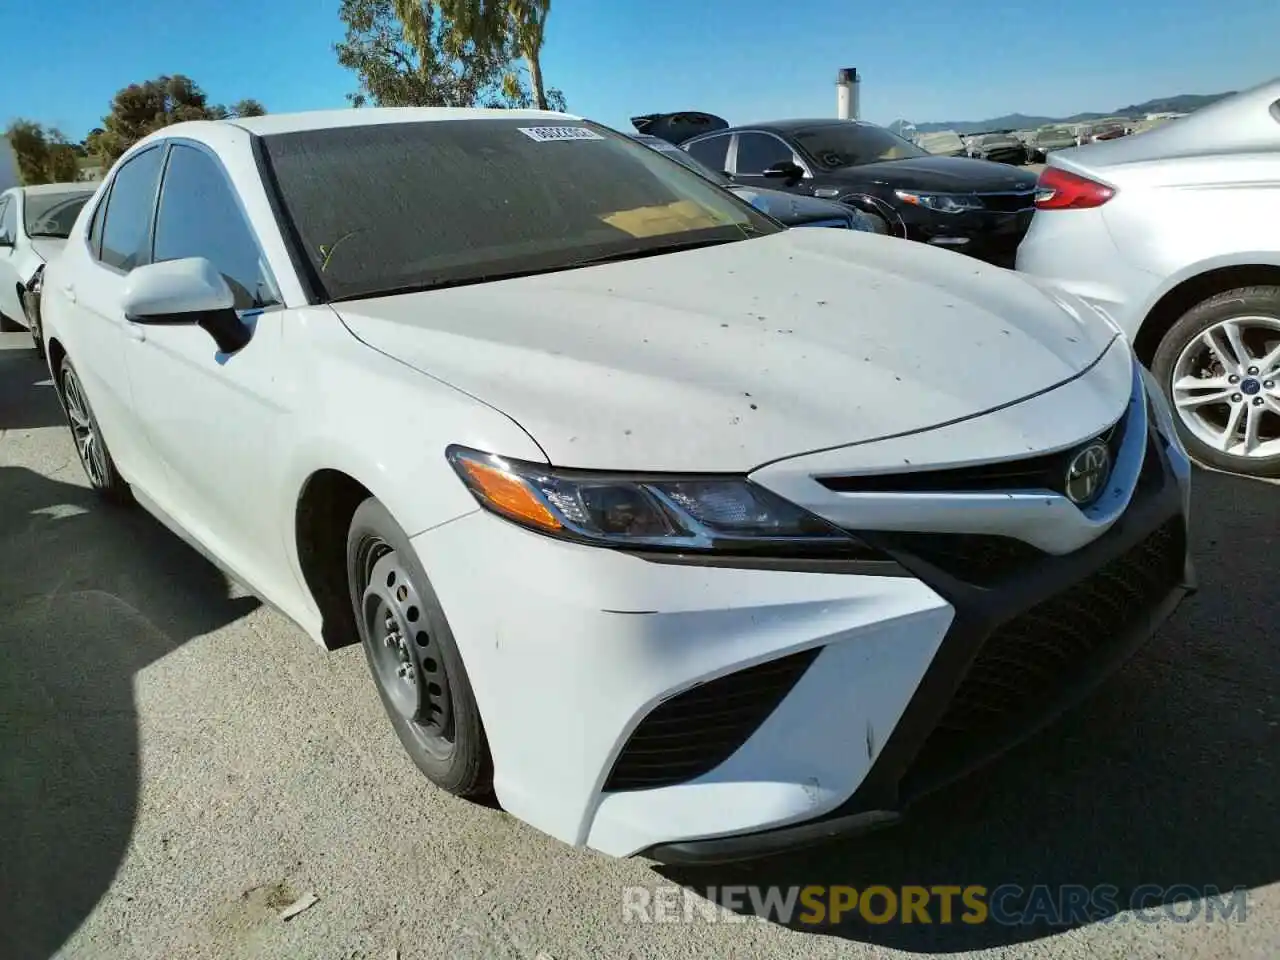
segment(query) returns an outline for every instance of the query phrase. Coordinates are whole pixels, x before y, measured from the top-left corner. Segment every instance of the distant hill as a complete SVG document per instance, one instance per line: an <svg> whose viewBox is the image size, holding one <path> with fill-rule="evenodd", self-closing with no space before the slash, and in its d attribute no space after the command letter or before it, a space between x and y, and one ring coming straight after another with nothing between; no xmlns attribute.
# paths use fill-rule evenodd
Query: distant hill
<svg viewBox="0 0 1280 960"><path fill-rule="evenodd" d="M1085 122L1105 117L1120 116L1140 118L1150 113L1167 112L1190 112L1232 95L1235 91L1207 95L1187 94L1150 100L1144 103L1128 105L1105 113L1087 112L1065 117L1054 117L1027 115L1016 113L980 121L953 121L917 123L916 130L921 133L953 129L961 134L996 129L1029 129L1052 123L1070 123Z"/></svg>

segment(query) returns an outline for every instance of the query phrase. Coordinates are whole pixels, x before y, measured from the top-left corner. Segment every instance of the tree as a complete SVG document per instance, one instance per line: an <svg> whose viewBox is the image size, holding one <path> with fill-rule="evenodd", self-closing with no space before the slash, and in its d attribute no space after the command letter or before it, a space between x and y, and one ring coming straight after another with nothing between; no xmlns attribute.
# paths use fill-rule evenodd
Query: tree
<svg viewBox="0 0 1280 960"><path fill-rule="evenodd" d="M538 109L549 109L550 100L544 84L540 59L545 33L545 26L550 9L550 0L439 0L441 9L462 37L483 49L511 50L526 61L534 103ZM397 0L397 7L411 3L415 0Z"/></svg>
<svg viewBox="0 0 1280 960"><path fill-rule="evenodd" d="M340 16L346 27L345 39L334 46L339 63L357 74L360 89L347 98L356 107L368 104L381 106L520 107L532 104L532 96L511 64L516 57L513 47L470 41L432 0L342 0ZM558 90L550 94L564 100Z"/></svg>
<svg viewBox="0 0 1280 960"><path fill-rule="evenodd" d="M231 108L231 114L235 117L251 117L262 116L267 113L266 109L259 101L252 99L243 99L234 104Z"/></svg>
<svg viewBox="0 0 1280 960"><path fill-rule="evenodd" d="M50 182L73 182L79 179L79 163L74 147L58 129L54 128L48 133L48 147L47 170Z"/></svg>
<svg viewBox="0 0 1280 960"><path fill-rule="evenodd" d="M267 111L257 100L241 100L230 109L220 105L210 105L207 96L195 82L183 75L165 75L139 84L131 84L118 92L112 101L110 113L103 119L103 127L86 137L86 145L107 167L139 140L158 129L183 121L261 115Z"/></svg>
<svg viewBox="0 0 1280 960"><path fill-rule="evenodd" d="M472 106L502 97L502 74L508 59L459 41L459 35L431 4L418 0L405 4L395 0L342 0L340 16L346 27L345 39L334 47L340 64L356 72L360 89L347 97L354 106Z"/></svg>
<svg viewBox="0 0 1280 960"><path fill-rule="evenodd" d="M48 169L49 153L49 143L44 129L40 124L29 120L19 119L12 122L7 129L5 135L14 153L21 183L26 186L41 184L50 182Z"/></svg>

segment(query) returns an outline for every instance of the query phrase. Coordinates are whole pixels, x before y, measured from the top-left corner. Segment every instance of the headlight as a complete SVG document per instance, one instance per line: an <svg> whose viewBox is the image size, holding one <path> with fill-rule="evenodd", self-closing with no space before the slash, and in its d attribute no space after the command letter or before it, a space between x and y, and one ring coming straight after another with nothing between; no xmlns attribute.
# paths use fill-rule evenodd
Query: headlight
<svg viewBox="0 0 1280 960"><path fill-rule="evenodd" d="M634 549L765 554L818 554L844 558L882 558L874 551L835 526L742 477L721 476L627 475L563 469L509 459L454 445L446 453L450 463L481 506L506 519L543 534L597 546Z"/></svg>
<svg viewBox="0 0 1280 960"><path fill-rule="evenodd" d="M959 213L972 210L982 209L982 202L975 196L960 194L923 193L901 190L895 190L895 195L904 202L944 213Z"/></svg>

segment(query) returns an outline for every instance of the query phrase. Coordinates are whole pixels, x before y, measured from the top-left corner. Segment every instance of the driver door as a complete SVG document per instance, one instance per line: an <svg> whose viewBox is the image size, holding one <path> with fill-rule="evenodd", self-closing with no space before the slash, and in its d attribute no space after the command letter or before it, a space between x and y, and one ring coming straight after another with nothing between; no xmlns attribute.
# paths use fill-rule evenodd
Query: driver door
<svg viewBox="0 0 1280 960"><path fill-rule="evenodd" d="M779 137L771 133L759 132L740 132L736 138L736 146L731 158L733 178L736 182L758 188L779 190L808 195L812 195L812 177L806 177L790 180L780 177L766 177L763 172L777 164L786 162L793 163L807 172L807 168L789 145Z"/></svg>
<svg viewBox="0 0 1280 960"><path fill-rule="evenodd" d="M212 338L196 324L135 325L125 353L134 402L167 477L166 500L159 506L238 577L267 595L284 593L279 578L288 569L278 532L277 498L273 492L276 439L288 405L288 391L282 371L282 298L234 185L216 155L201 144L174 139L168 147L154 223L151 262L204 257L221 273L236 296L235 309L252 334L247 345L233 354L221 354Z"/></svg>

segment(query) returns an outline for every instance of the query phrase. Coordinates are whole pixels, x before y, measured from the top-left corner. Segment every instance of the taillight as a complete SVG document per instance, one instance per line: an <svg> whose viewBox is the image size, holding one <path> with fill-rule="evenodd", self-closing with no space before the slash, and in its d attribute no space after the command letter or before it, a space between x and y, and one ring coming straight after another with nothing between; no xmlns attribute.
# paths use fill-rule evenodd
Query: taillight
<svg viewBox="0 0 1280 960"><path fill-rule="evenodd" d="M1035 208L1042 210L1080 209L1095 208L1104 204L1116 195L1115 189L1093 180L1056 167L1047 167L1040 173L1035 196Z"/></svg>

